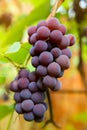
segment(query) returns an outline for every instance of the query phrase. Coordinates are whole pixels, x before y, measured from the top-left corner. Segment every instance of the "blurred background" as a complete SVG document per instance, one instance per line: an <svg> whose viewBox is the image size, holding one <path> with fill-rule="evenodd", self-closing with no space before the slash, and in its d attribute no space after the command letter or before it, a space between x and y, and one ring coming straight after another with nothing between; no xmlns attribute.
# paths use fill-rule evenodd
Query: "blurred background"
<svg viewBox="0 0 87 130"><path fill-rule="evenodd" d="M14 79L17 74L17 72L13 64L19 65L23 65L24 62L26 58L29 54L29 49L31 46L26 42L28 42L28 38L27 31L28 27L32 25L36 25L40 20L45 19L47 18L50 13L55 2L55 0L43 0L39 1L35 0L0 0L0 130L30 130L42 130L42 128L41 128L46 120L49 119L49 110L45 115L45 120L43 123L27 122L13 110L13 106L14 102L13 99L13 95L14 94L9 91L9 83ZM71 66L69 70L66 70L64 76L60 79L62 82L62 89L58 92L51 92L51 96L54 115L54 120L55 118L56 123L58 123L62 126L61 130L87 130L87 0L65 0L65 1L58 10L56 14L56 16L60 21L61 23L65 25L67 29L67 33L71 33L75 35L76 39L76 44L72 47L71 48L72 51ZM45 130L52 129L52 130L56 130L59 128L55 128L52 124L50 124L46 126ZM27 66L30 70L31 71L34 69L29 62Z"/></svg>

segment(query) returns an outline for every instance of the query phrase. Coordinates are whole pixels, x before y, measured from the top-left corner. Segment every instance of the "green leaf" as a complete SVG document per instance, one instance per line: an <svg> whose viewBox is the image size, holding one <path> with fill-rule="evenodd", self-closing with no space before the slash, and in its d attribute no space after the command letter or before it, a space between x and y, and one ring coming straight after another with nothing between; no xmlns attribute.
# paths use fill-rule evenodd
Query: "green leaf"
<svg viewBox="0 0 87 130"><path fill-rule="evenodd" d="M20 41L22 37L24 29L26 29L27 26L29 26L39 20L44 19L47 17L50 11L50 6L51 8L50 4L50 0L46 0L44 3L35 9L28 15L21 17L23 18L17 19L19 20L15 23L14 23L12 27L10 28L9 29L5 36L4 37L4 38L0 44L1 48L0 49L5 50L5 48L9 47L8 46L16 41Z"/></svg>
<svg viewBox="0 0 87 130"><path fill-rule="evenodd" d="M73 118L73 120L78 122L87 123L87 112L83 112L79 113L77 115L73 116L72 120Z"/></svg>
<svg viewBox="0 0 87 130"><path fill-rule="evenodd" d="M0 105L0 120L2 120L4 118L14 110L14 105L6 106L8 105Z"/></svg>
<svg viewBox="0 0 87 130"><path fill-rule="evenodd" d="M15 43L11 45L13 46L10 46L6 53L12 53L17 52L20 48L21 47L20 42L15 42Z"/></svg>
<svg viewBox="0 0 87 130"><path fill-rule="evenodd" d="M5 82L6 78L6 76L0 76L0 84L3 84Z"/></svg>
<svg viewBox="0 0 87 130"><path fill-rule="evenodd" d="M21 46L19 50L20 51L18 51L14 53L8 53L5 55L13 61L17 63L22 65L24 62L26 58L29 54L29 49L30 51L31 45L28 43L23 43L25 44L21 44Z"/></svg>
<svg viewBox="0 0 87 130"><path fill-rule="evenodd" d="M40 6L40 5L46 1L47 0L38 0L38 3L37 0L30 0L31 3L36 7Z"/></svg>

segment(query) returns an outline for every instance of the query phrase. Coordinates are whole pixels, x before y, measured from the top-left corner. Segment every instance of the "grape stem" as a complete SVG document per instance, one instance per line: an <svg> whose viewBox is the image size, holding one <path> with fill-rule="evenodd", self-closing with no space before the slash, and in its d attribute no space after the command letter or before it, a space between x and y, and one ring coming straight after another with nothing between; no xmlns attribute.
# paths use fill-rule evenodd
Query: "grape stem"
<svg viewBox="0 0 87 130"><path fill-rule="evenodd" d="M60 125L55 123L53 116L53 112L51 99L50 93L48 88L46 91L49 107L50 117L51 118L47 121L46 121L43 127L44 128L45 127L50 123L52 123L55 127L60 128L62 127Z"/></svg>
<svg viewBox="0 0 87 130"><path fill-rule="evenodd" d="M50 18L55 16L57 10L61 5L64 1L65 0L56 0L55 4L52 10L52 11L48 17L47 20L50 19Z"/></svg>

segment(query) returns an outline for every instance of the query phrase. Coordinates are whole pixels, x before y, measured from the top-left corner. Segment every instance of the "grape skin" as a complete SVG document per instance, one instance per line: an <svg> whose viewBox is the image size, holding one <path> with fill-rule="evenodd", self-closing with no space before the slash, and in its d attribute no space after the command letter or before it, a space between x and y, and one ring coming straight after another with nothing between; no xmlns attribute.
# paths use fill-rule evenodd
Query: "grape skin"
<svg viewBox="0 0 87 130"><path fill-rule="evenodd" d="M37 25L37 29L42 26L46 26L47 28L47 22L45 20L41 20Z"/></svg>
<svg viewBox="0 0 87 130"><path fill-rule="evenodd" d="M38 76L35 71L30 72L32 73L29 73L28 79L29 77L30 82L36 82L38 78Z"/></svg>
<svg viewBox="0 0 87 130"><path fill-rule="evenodd" d="M45 99L45 96L43 92L38 92L40 91L33 93L31 99L32 97L32 101L35 103L39 103L44 101L43 100Z"/></svg>
<svg viewBox="0 0 87 130"><path fill-rule="evenodd" d="M20 78L24 77L28 77L29 73L29 71L25 69L21 69L23 70L19 71L19 76Z"/></svg>
<svg viewBox="0 0 87 130"><path fill-rule="evenodd" d="M15 106L15 109L18 114L22 114L23 112L21 105L21 103L17 103Z"/></svg>
<svg viewBox="0 0 87 130"><path fill-rule="evenodd" d="M36 71L39 76L43 76L47 75L47 68L44 66L40 65L38 66Z"/></svg>
<svg viewBox="0 0 87 130"><path fill-rule="evenodd" d="M62 85L60 81L58 79L54 88L52 88L52 91L57 91L61 89Z"/></svg>
<svg viewBox="0 0 87 130"><path fill-rule="evenodd" d="M55 62L52 62L52 63L48 65L47 70L49 75L54 77L58 77L58 76L61 71L61 69L60 65Z"/></svg>
<svg viewBox="0 0 87 130"><path fill-rule="evenodd" d="M68 48L66 48L62 50L62 54L68 56L68 58L71 58L72 57L72 53L70 49Z"/></svg>
<svg viewBox="0 0 87 130"><path fill-rule="evenodd" d="M14 100L17 102L21 102L20 92L16 92L14 95Z"/></svg>
<svg viewBox="0 0 87 130"><path fill-rule="evenodd" d="M35 46L35 52L36 54L40 54L42 52L47 50L47 46L48 47L46 42L41 40L38 40L35 44L34 48Z"/></svg>
<svg viewBox="0 0 87 130"><path fill-rule="evenodd" d="M29 39L29 44L30 42L33 46L36 42L37 40L37 33L36 33L32 34L32 35Z"/></svg>
<svg viewBox="0 0 87 130"><path fill-rule="evenodd" d="M36 56L35 49L34 45L30 50L30 55L32 56Z"/></svg>
<svg viewBox="0 0 87 130"><path fill-rule="evenodd" d="M21 98L23 99L27 99L31 98L31 92L27 89L25 89L21 91L20 94Z"/></svg>
<svg viewBox="0 0 87 130"><path fill-rule="evenodd" d="M63 70L64 68L64 70L69 68L70 67L70 63L69 58L65 55L60 55L56 60L56 62L60 65Z"/></svg>
<svg viewBox="0 0 87 130"><path fill-rule="evenodd" d="M45 91L46 89L47 88L43 85L42 80L40 77L39 80L37 82L37 86L41 91Z"/></svg>
<svg viewBox="0 0 87 130"><path fill-rule="evenodd" d="M49 88L53 88L56 84L56 78L52 77L48 75L43 78L43 83L45 87Z"/></svg>
<svg viewBox="0 0 87 130"><path fill-rule="evenodd" d="M11 82L10 86L10 90L14 92L18 92L19 91L18 84L18 80L15 80Z"/></svg>
<svg viewBox="0 0 87 130"><path fill-rule="evenodd" d="M20 89L24 89L28 87L29 81L27 78L20 78L18 81L18 85Z"/></svg>
<svg viewBox="0 0 87 130"><path fill-rule="evenodd" d="M57 47L56 47L52 49L51 52L54 57L55 58L56 58L62 54L62 51Z"/></svg>
<svg viewBox="0 0 87 130"><path fill-rule="evenodd" d="M50 52L46 51L45 51L41 53L39 57L39 60L42 65L45 66L49 65L53 60L53 56Z"/></svg>
<svg viewBox="0 0 87 130"><path fill-rule="evenodd" d="M37 31L37 27L36 26L33 26L29 27L28 32L29 37L30 36Z"/></svg>
<svg viewBox="0 0 87 130"><path fill-rule="evenodd" d="M34 56L31 61L32 65L35 67L37 67L39 64L39 57L38 56Z"/></svg>
<svg viewBox="0 0 87 130"><path fill-rule="evenodd" d="M50 33L50 38L51 42L57 44L57 45L61 42L62 38L62 34L59 30L55 30Z"/></svg>
<svg viewBox="0 0 87 130"><path fill-rule="evenodd" d="M58 29L62 32L63 35L67 34L66 33L66 27L62 24L60 24Z"/></svg>
<svg viewBox="0 0 87 130"><path fill-rule="evenodd" d="M23 110L26 112L28 112L32 110L34 106L34 104L32 100L26 99L28 100L24 100L21 105Z"/></svg>
<svg viewBox="0 0 87 130"><path fill-rule="evenodd" d="M31 82L28 87L31 92L33 93L38 91L37 83L35 82Z"/></svg>
<svg viewBox="0 0 87 130"><path fill-rule="evenodd" d="M34 104L33 113L36 115L34 116L41 117L44 115L44 114L46 110L45 106L42 104L36 104L35 106Z"/></svg>
<svg viewBox="0 0 87 130"><path fill-rule="evenodd" d="M68 34L67 36L70 40L70 42L69 46L70 46L74 45L76 40L74 36L72 34Z"/></svg>
<svg viewBox="0 0 87 130"><path fill-rule="evenodd" d="M53 31L51 30L55 30L59 29L59 24L60 24L57 18L51 17L53 18L51 18L47 21L47 25L50 30Z"/></svg>
<svg viewBox="0 0 87 130"><path fill-rule="evenodd" d="M30 112L28 113L24 113L24 115L23 116L26 121L33 121L35 117L33 113L34 112Z"/></svg>
<svg viewBox="0 0 87 130"><path fill-rule="evenodd" d="M37 31L37 39L40 40L44 40L48 39L49 35L50 35L50 31L47 27L43 26L39 27L39 29Z"/></svg>

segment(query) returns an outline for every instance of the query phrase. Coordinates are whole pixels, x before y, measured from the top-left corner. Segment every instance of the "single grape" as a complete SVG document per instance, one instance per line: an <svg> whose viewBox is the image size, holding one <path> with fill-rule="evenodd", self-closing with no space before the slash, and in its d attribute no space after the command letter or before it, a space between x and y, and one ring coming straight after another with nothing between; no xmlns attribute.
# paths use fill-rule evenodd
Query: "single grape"
<svg viewBox="0 0 87 130"><path fill-rule="evenodd" d="M60 43L62 39L62 34L59 30L55 30L50 33L50 38L51 42L57 44L57 45L60 44Z"/></svg>
<svg viewBox="0 0 87 130"><path fill-rule="evenodd" d="M50 30L57 30L59 28L59 24L60 24L57 18L51 17L53 18L51 18L47 21L47 25Z"/></svg>
<svg viewBox="0 0 87 130"><path fill-rule="evenodd" d="M39 80L37 82L37 86L41 91L45 91L46 89L47 88L43 85L42 80L40 77Z"/></svg>
<svg viewBox="0 0 87 130"><path fill-rule="evenodd" d="M15 109L18 114L22 114L23 112L21 105L21 103L17 103L15 106Z"/></svg>
<svg viewBox="0 0 87 130"><path fill-rule="evenodd" d="M19 77L28 77L29 73L29 71L25 69L21 69L19 72Z"/></svg>
<svg viewBox="0 0 87 130"><path fill-rule="evenodd" d="M30 112L28 113L24 113L24 115L23 116L26 121L33 121L35 117L33 113L34 112Z"/></svg>
<svg viewBox="0 0 87 130"><path fill-rule="evenodd" d="M31 91L30 93L29 89L25 89L21 91L20 94L20 95L23 100L31 98Z"/></svg>
<svg viewBox="0 0 87 130"><path fill-rule="evenodd" d="M66 33L66 27L62 24L60 24L58 28L62 33L64 36Z"/></svg>
<svg viewBox="0 0 87 130"><path fill-rule="evenodd" d="M30 82L36 82L38 78L38 76L35 71L30 72L32 73L29 73L28 79L29 77Z"/></svg>
<svg viewBox="0 0 87 130"><path fill-rule="evenodd" d="M18 86L20 89L24 89L28 87L29 81L28 79L24 77L25 78L20 78L18 81Z"/></svg>
<svg viewBox="0 0 87 130"><path fill-rule="evenodd" d="M57 47L56 47L52 49L51 52L54 57L55 58L56 58L62 54L62 51Z"/></svg>
<svg viewBox="0 0 87 130"><path fill-rule="evenodd" d="M47 22L45 20L41 20L37 25L37 29L42 26L46 26L47 28Z"/></svg>
<svg viewBox="0 0 87 130"><path fill-rule="evenodd" d="M72 53L70 49L68 48L66 48L62 50L62 54L68 56L68 58L71 58L72 57Z"/></svg>
<svg viewBox="0 0 87 130"><path fill-rule="evenodd" d="M33 113L36 115L34 116L41 117L44 115L44 114L46 110L45 106L42 104L36 104L35 106L34 104Z"/></svg>
<svg viewBox="0 0 87 130"><path fill-rule="evenodd" d="M70 42L69 46L73 46L74 45L76 40L74 36L72 34L68 34L67 36L70 40Z"/></svg>
<svg viewBox="0 0 87 130"><path fill-rule="evenodd" d="M36 56L35 49L34 45L30 50L30 55L32 56Z"/></svg>
<svg viewBox="0 0 87 130"><path fill-rule="evenodd" d="M56 60L56 62L60 65L63 70L68 69L70 67L70 63L69 58L65 55L60 55Z"/></svg>
<svg viewBox="0 0 87 130"><path fill-rule="evenodd" d="M44 86L50 88L54 88L54 87L56 84L56 78L52 77L48 75L43 78L43 82Z"/></svg>
<svg viewBox="0 0 87 130"><path fill-rule="evenodd" d="M59 45L58 43L58 47L61 49L64 49L68 47L70 43L70 41L68 37L67 36L63 36L61 41Z"/></svg>
<svg viewBox="0 0 87 130"><path fill-rule="evenodd" d="M32 96L32 100L34 103L38 103L43 102L43 101L45 98L45 96L43 92L38 92L40 91L33 93Z"/></svg>
<svg viewBox="0 0 87 130"><path fill-rule="evenodd" d="M28 112L32 110L34 106L34 104L32 100L28 99L26 100L24 100L21 105L23 110L26 112Z"/></svg>
<svg viewBox="0 0 87 130"><path fill-rule="evenodd" d="M53 62L49 64L47 68L48 73L49 75L54 77L58 77L59 73L60 75L61 69L60 65L55 62Z"/></svg>
<svg viewBox="0 0 87 130"><path fill-rule="evenodd" d="M47 68L45 66L39 65L36 70L36 71L39 76L43 76L47 75Z"/></svg>
<svg viewBox="0 0 87 130"><path fill-rule="evenodd" d="M34 33L34 35L33 33L31 37L29 37L29 43L33 45L35 45L35 44L37 40L37 33Z"/></svg>
<svg viewBox="0 0 87 130"><path fill-rule="evenodd" d="M33 93L38 91L37 83L35 82L31 82L28 87L31 92Z"/></svg>
<svg viewBox="0 0 87 130"><path fill-rule="evenodd" d="M39 64L39 57L38 56L34 56L31 61L32 65L35 67L37 67Z"/></svg>
<svg viewBox="0 0 87 130"><path fill-rule="evenodd" d="M47 40L48 39L50 34L50 30L45 26L42 26L38 28L37 33L37 39L40 40Z"/></svg>
<svg viewBox="0 0 87 130"><path fill-rule="evenodd" d="M61 89L62 85L60 81L58 79L54 88L52 88L52 91L57 91Z"/></svg>
<svg viewBox="0 0 87 130"><path fill-rule="evenodd" d="M15 80L11 82L10 85L10 90L14 92L18 92L19 91L18 84L18 80Z"/></svg>
<svg viewBox="0 0 87 130"><path fill-rule="evenodd" d="M36 32L37 28L36 26L31 26L30 28L29 26L28 33L29 37L30 36L34 33Z"/></svg>
<svg viewBox="0 0 87 130"><path fill-rule="evenodd" d="M46 42L41 40L38 40L35 44L34 48L35 46L35 52L36 54L40 54L42 52L47 50L47 46L48 47Z"/></svg>
<svg viewBox="0 0 87 130"><path fill-rule="evenodd" d="M42 103L45 107L47 111L48 107L48 106L46 102L41 102L41 105Z"/></svg>
<svg viewBox="0 0 87 130"><path fill-rule="evenodd" d="M35 122L39 122L38 123L43 121L44 119L44 115L40 117L35 116L35 120L34 118Z"/></svg>
<svg viewBox="0 0 87 130"><path fill-rule="evenodd" d="M61 71L58 76L58 78L62 77L64 74L64 70L61 69Z"/></svg>
<svg viewBox="0 0 87 130"><path fill-rule="evenodd" d="M53 60L53 56L50 52L46 51L45 51L41 53L39 57L39 60L42 65L46 66L50 64Z"/></svg>
<svg viewBox="0 0 87 130"><path fill-rule="evenodd" d="M17 103L22 101L21 100L21 99L19 91L18 93L17 91L14 95L14 99Z"/></svg>

